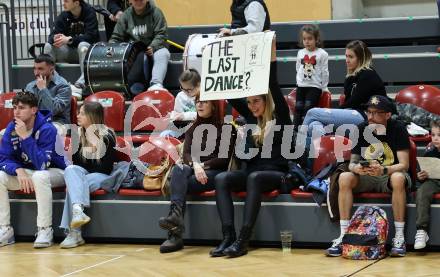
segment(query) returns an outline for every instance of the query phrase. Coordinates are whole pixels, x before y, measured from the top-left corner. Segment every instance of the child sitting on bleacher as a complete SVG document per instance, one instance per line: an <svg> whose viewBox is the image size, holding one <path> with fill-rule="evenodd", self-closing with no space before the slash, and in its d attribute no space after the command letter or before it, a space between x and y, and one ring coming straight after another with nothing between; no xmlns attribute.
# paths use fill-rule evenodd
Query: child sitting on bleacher
<svg viewBox="0 0 440 277"><path fill-rule="evenodd" d="M304 48L300 50L297 55L296 70L297 73L296 78L297 85L294 121L295 128L302 124L305 115L309 109L318 106L322 92L328 90L327 86L329 81L328 58L328 53L320 47L322 47L322 42L319 28L315 25L304 25L300 31L300 43Z"/></svg>
<svg viewBox="0 0 440 277"><path fill-rule="evenodd" d="M427 232L428 232L430 219L430 208L433 195L440 192L440 180L436 179L431 179L429 175L426 171L423 170L417 173L417 179L423 183L417 191L416 204L417 213L416 218L416 224L417 232L415 238L414 249L422 249L426 247L426 243L429 239ZM440 121L435 121L431 123L432 146L428 147L423 156L426 157L431 157L440 158Z"/></svg>
<svg viewBox="0 0 440 277"><path fill-rule="evenodd" d="M113 168L113 164L116 159L115 150L116 140L115 135L111 129L104 125L104 113L103 106L97 102L84 102L78 115L79 135L79 146L73 154L72 159L73 165L69 165L65 170L64 178L67 188L62 219L60 227L70 232L60 245L61 248L73 248L81 245L85 243L81 235L81 231L80 227L90 221L90 217L83 212L84 208L90 206L90 193L101 188L102 181L107 178ZM71 145L75 146L76 144L73 135Z"/></svg>
<svg viewBox="0 0 440 277"><path fill-rule="evenodd" d="M185 70L179 77L180 87L181 91L176 95L174 109L170 116L170 121L195 121L197 114L195 104L195 95L199 94L200 88L200 84L201 78L198 72L194 69ZM172 136L173 137L179 137L184 133L181 131L170 130L166 130L161 133L162 137Z"/></svg>

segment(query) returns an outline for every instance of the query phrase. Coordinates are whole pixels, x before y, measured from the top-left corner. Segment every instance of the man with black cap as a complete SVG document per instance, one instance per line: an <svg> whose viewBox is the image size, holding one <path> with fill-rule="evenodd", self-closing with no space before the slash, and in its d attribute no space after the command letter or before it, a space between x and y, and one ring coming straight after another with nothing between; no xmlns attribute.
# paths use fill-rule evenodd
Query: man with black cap
<svg viewBox="0 0 440 277"><path fill-rule="evenodd" d="M369 121L359 125L359 140L357 144L353 141L354 147L352 151L348 172L341 173L338 180L339 187L338 196L341 235L333 241L332 246L326 250L327 256L340 256L342 252L342 239L348 228L353 201L353 194L364 192L386 192L392 194L392 206L396 233L392 243L391 256L401 257L406 255L406 247L404 235L404 225L406 202L406 187L411 185L411 180L407 172L409 168L409 155L410 143L408 133L404 124L391 118L392 113L396 110L393 102L385 96L375 95L368 100L366 113ZM329 196L333 193L331 187Z"/></svg>

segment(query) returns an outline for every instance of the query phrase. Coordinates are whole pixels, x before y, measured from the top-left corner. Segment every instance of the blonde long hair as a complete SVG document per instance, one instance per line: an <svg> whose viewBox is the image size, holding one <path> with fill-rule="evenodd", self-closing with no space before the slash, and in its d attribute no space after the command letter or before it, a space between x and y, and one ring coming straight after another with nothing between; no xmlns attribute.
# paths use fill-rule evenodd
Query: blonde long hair
<svg viewBox="0 0 440 277"><path fill-rule="evenodd" d="M114 136L113 131L107 127L104 123L104 110L102 105L98 102L92 102L88 101L83 103L82 107L85 115L89 120L91 124L88 128L93 128L87 132L86 128L81 126L79 129L80 143L80 147L81 155L82 159L95 159L99 164L107 149L104 142L103 137L110 133ZM89 141L90 138L96 139L94 137L90 137L91 133L89 132L92 131L94 136L98 139L95 141Z"/></svg>
<svg viewBox="0 0 440 277"><path fill-rule="evenodd" d="M346 49L349 49L353 51L356 56L358 60L358 65L355 70L351 73L347 68L347 77L356 75L358 72L364 69L370 69L371 71L372 61L372 53L364 42L359 40L354 40L356 41L352 41L347 44Z"/></svg>
<svg viewBox="0 0 440 277"><path fill-rule="evenodd" d="M269 129L271 128L270 122L274 119L275 107L273 99L270 90L268 94L260 95L260 97L262 97L265 102L265 110L262 116L257 118L257 122L259 129L260 127L260 132L256 134L253 135L253 139L255 144L258 146L262 146L264 141L266 128Z"/></svg>

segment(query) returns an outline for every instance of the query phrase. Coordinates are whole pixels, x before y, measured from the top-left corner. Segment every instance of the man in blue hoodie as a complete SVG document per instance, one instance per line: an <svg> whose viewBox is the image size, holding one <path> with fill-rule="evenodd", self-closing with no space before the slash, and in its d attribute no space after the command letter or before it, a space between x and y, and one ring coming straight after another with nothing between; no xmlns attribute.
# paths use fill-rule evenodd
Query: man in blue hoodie
<svg viewBox="0 0 440 277"><path fill-rule="evenodd" d="M14 119L7 127L0 146L0 246L4 246L15 242L13 229L10 224L10 210L8 194L8 190L21 190L25 193L35 193L37 204L37 219L38 233L34 244L34 248L43 248L51 246L53 242L52 215L52 187L64 186L63 170L66 166L64 157L60 155L62 147L55 149L57 134L56 129L51 122L51 112L46 110L38 110L38 101L35 95L29 92L19 92L13 99Z"/></svg>

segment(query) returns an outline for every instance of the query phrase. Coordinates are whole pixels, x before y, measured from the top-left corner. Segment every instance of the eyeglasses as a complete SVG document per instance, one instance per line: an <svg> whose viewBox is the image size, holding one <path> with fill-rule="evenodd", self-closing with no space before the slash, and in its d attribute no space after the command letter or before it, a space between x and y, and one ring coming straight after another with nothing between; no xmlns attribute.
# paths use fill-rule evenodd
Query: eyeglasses
<svg viewBox="0 0 440 277"><path fill-rule="evenodd" d="M188 94L192 93L195 89L194 87L189 89L186 89L181 86L180 87L181 91L183 91Z"/></svg>
<svg viewBox="0 0 440 277"><path fill-rule="evenodd" d="M387 113L386 111L369 111L367 110L366 112L367 116L371 116L375 117L374 116Z"/></svg>
<svg viewBox="0 0 440 277"><path fill-rule="evenodd" d="M209 101L204 101L198 100L197 99L196 104L207 104L208 102Z"/></svg>

